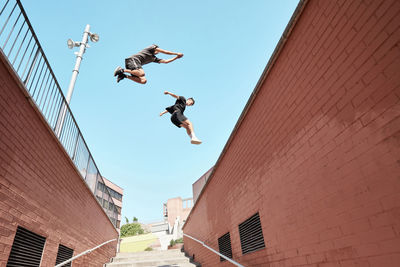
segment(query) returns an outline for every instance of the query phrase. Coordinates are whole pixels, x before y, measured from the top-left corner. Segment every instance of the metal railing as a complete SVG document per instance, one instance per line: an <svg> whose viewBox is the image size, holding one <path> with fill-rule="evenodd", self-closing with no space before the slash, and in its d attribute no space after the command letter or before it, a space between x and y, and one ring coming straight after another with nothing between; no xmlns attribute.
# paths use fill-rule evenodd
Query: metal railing
<svg viewBox="0 0 400 267"><path fill-rule="evenodd" d="M223 258L228 261L235 265L240 267L244 267L244 266L240 264L235 261L234 261L228 257L220 253L212 248L208 246L203 242L189 235L185 234L182 234L185 236L199 243L209 250Z"/></svg>
<svg viewBox="0 0 400 267"><path fill-rule="evenodd" d="M113 241L115 241L118 239L114 239L107 241L95 247L85 251L65 261L59 264L55 265L55 267L61 267L68 263L73 261L74 260L91 252Z"/></svg>
<svg viewBox="0 0 400 267"><path fill-rule="evenodd" d="M0 4L0 49L2 53L12 67L27 91L47 122L54 132L60 112L66 107L67 108L64 121L60 133L58 137L65 150L72 160L98 201L101 205L112 222L116 227L118 218L118 213L111 196L108 188L100 185L105 183L96 165L72 113L66 101L64 96L36 35L22 5L19 0L8 0Z"/></svg>

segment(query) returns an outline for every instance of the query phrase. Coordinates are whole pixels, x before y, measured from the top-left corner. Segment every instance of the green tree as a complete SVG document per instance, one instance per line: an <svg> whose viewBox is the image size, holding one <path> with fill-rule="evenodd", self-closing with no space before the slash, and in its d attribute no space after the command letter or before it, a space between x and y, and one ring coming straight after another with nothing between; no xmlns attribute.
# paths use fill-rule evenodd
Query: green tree
<svg viewBox="0 0 400 267"><path fill-rule="evenodd" d="M144 231L139 223L131 223L129 224L125 224L121 227L120 232L121 230L121 237L125 237L137 235L144 234Z"/></svg>
<svg viewBox="0 0 400 267"><path fill-rule="evenodd" d="M133 217L133 222L138 222L138 218L137 217Z"/></svg>
<svg viewBox="0 0 400 267"><path fill-rule="evenodd" d="M126 224L129 224L129 220L125 215Z"/></svg>

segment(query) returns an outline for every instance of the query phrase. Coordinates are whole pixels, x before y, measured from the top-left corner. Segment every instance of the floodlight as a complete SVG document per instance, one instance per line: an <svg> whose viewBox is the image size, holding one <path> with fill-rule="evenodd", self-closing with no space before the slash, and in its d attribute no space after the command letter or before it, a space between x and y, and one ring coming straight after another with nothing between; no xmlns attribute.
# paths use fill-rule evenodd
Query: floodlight
<svg viewBox="0 0 400 267"><path fill-rule="evenodd" d="M71 49L75 46L75 42L71 39L68 39L67 42L68 48Z"/></svg>
<svg viewBox="0 0 400 267"><path fill-rule="evenodd" d="M99 35L95 33L90 33L90 40L93 42L98 42L99 40Z"/></svg>

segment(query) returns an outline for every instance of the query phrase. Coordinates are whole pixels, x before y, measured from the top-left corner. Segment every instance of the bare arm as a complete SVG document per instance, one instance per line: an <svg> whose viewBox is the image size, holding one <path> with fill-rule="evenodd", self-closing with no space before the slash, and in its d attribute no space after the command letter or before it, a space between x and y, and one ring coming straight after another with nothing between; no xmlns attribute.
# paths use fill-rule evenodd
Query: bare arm
<svg viewBox="0 0 400 267"><path fill-rule="evenodd" d="M169 95L177 99L180 97L170 92L166 91L164 91L165 96L166 95Z"/></svg>
<svg viewBox="0 0 400 267"><path fill-rule="evenodd" d="M176 57L169 59L162 59L158 62L161 63L165 63L166 64L171 62L181 57L178 55Z"/></svg>
<svg viewBox="0 0 400 267"><path fill-rule="evenodd" d="M161 116L168 112L169 111L165 110L158 115Z"/></svg>
<svg viewBox="0 0 400 267"><path fill-rule="evenodd" d="M183 55L182 53L173 52L156 47L158 48L154 49L158 52L170 55L176 55L180 57L184 56Z"/></svg>
<svg viewBox="0 0 400 267"><path fill-rule="evenodd" d="M183 54L182 53L178 53L165 50L160 48L156 48L156 51L159 52L170 55L177 55L173 58L169 59L162 59L158 62L160 63L164 63L166 64L171 62L179 58L183 57Z"/></svg>

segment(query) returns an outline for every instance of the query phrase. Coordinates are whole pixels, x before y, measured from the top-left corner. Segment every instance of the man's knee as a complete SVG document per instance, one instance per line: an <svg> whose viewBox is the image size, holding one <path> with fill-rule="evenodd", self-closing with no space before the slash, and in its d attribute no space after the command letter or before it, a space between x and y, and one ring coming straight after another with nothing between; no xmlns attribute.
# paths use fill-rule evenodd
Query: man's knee
<svg viewBox="0 0 400 267"><path fill-rule="evenodd" d="M146 84L147 83L147 79L143 77L140 77L140 80L142 84Z"/></svg>

